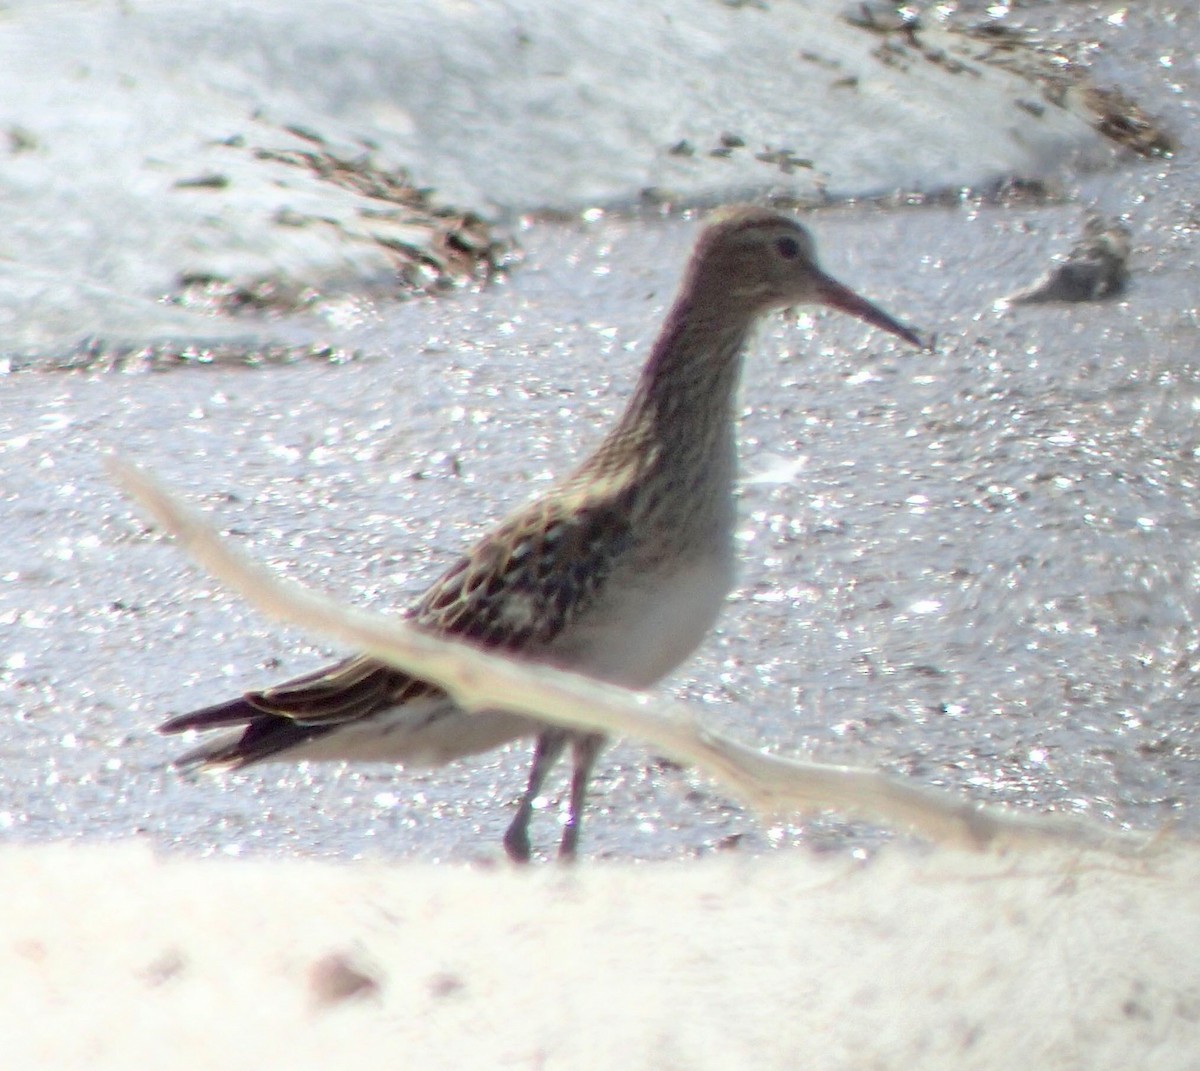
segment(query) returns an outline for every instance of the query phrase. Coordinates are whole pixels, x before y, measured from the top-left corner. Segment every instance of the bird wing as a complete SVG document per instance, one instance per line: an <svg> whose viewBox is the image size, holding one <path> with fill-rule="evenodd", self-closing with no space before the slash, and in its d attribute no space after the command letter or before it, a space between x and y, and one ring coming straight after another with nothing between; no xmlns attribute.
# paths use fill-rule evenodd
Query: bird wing
<svg viewBox="0 0 1200 1071"><path fill-rule="evenodd" d="M435 633L465 639L494 650L532 653L546 648L598 594L630 540L629 512L618 498L583 504L555 499L532 504L478 542L433 584L408 615L413 624ZM161 728L167 732L243 723L261 714L285 718L303 727L328 727L362 718L377 711L442 693L438 687L366 655L360 655L261 691L248 692L239 700L173 719Z"/></svg>

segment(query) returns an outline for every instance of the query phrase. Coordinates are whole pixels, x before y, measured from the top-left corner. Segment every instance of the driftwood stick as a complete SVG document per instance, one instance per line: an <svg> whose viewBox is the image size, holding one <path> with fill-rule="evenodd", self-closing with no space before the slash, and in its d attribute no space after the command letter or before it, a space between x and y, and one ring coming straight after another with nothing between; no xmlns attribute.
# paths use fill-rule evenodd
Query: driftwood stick
<svg viewBox="0 0 1200 1071"><path fill-rule="evenodd" d="M977 848L1052 844L1112 850L1124 854L1144 852L1154 840L1113 830L1081 817L1017 812L962 800L946 792L914 785L874 770L788 759L756 750L704 727L687 706L657 701L648 696L583 676L490 653L463 642L432 636L399 619L353 609L277 577L236 551L213 528L145 472L127 461L111 457L107 463L114 480L205 568L264 613L294 625L324 633L414 675L435 682L470 712L504 709L544 721L637 739L679 762L698 767L753 810L770 817L822 808L852 813L896 827L909 828L935 841Z"/></svg>

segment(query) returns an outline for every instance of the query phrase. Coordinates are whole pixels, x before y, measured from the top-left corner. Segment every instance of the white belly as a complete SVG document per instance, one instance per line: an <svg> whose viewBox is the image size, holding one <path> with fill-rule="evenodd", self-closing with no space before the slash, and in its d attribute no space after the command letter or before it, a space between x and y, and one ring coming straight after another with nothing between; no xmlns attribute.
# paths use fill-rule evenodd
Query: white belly
<svg viewBox="0 0 1200 1071"><path fill-rule="evenodd" d="M590 620L577 622L571 631L570 650L561 652L564 662L572 668L632 688L645 688L655 683L687 659L701 643L716 620L733 583L732 563L719 557L684 566L669 576L647 578L644 583L628 588L618 600L607 600L603 610L594 611Z"/></svg>

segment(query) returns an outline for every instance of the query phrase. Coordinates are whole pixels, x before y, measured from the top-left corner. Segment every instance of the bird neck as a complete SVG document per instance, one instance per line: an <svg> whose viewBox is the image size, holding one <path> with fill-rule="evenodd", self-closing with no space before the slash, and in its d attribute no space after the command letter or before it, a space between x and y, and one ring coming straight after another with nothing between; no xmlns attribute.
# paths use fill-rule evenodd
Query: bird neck
<svg viewBox="0 0 1200 1071"><path fill-rule="evenodd" d="M742 365L742 353L755 320L754 314L731 313L714 302L698 301L685 289L670 311L621 418L583 468L591 478L607 477L641 483L665 474L692 487L693 492L713 494L732 486L735 470L733 409Z"/></svg>

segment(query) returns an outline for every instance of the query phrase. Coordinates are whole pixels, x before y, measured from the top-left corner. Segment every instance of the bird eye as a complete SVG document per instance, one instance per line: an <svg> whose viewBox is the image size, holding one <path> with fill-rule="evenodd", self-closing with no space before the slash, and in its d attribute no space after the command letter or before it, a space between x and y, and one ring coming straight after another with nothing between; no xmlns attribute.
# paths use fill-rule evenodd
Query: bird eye
<svg viewBox="0 0 1200 1071"><path fill-rule="evenodd" d="M785 236L778 239L775 244L778 252L784 259L791 260L796 258L800 252L800 247L798 242L792 237Z"/></svg>

